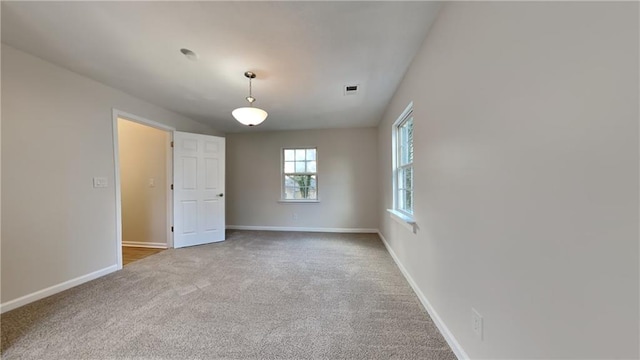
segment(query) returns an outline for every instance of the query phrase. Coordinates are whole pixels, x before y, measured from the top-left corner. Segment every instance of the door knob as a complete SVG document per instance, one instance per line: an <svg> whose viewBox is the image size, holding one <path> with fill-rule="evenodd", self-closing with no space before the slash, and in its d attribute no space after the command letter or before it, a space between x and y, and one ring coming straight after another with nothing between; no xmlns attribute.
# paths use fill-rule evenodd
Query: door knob
<svg viewBox="0 0 640 360"><path fill-rule="evenodd" d="M225 194L222 193L218 194L218 197L223 197L224 195Z"/></svg>

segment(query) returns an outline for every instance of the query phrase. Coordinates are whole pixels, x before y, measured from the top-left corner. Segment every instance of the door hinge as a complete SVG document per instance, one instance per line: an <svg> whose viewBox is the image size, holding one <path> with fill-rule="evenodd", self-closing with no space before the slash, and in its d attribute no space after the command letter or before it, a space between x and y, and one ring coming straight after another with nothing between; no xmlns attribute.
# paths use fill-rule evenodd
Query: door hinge
<svg viewBox="0 0 640 360"><path fill-rule="evenodd" d="M171 232L174 232L174 228L175 227L171 226Z"/></svg>
<svg viewBox="0 0 640 360"><path fill-rule="evenodd" d="M170 189L173 190L174 189L174 185L172 183Z"/></svg>
<svg viewBox="0 0 640 360"><path fill-rule="evenodd" d="M174 143L172 140L170 143L171 148L172 147L174 147Z"/></svg>

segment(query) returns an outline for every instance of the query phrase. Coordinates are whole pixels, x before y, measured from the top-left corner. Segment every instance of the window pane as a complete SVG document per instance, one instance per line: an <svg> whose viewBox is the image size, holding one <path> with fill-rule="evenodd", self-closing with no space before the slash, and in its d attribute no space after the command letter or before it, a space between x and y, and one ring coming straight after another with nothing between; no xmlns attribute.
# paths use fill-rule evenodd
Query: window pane
<svg viewBox="0 0 640 360"><path fill-rule="evenodd" d="M405 187L405 171L403 168L399 168L397 174L397 188L400 189L404 189Z"/></svg>
<svg viewBox="0 0 640 360"><path fill-rule="evenodd" d="M305 149L296 149L295 151L295 155L296 161L305 160Z"/></svg>
<svg viewBox="0 0 640 360"><path fill-rule="evenodd" d="M293 161L294 159L294 151L289 149L285 149L284 154L284 160L287 161Z"/></svg>
<svg viewBox="0 0 640 360"><path fill-rule="evenodd" d="M412 213L412 206L413 200L412 196L413 192L408 190L406 191L405 192L405 211Z"/></svg>
<svg viewBox="0 0 640 360"><path fill-rule="evenodd" d="M407 164L409 159L408 154L408 150L407 146L403 144L403 145L400 146L399 151L400 149L399 165L403 165Z"/></svg>
<svg viewBox="0 0 640 360"><path fill-rule="evenodd" d="M408 160L409 162L413 162L413 118L410 118L407 122L407 146L408 150L407 152L408 156Z"/></svg>
<svg viewBox="0 0 640 360"><path fill-rule="evenodd" d="M295 188L293 187L285 187L285 191L284 198L287 199L294 199Z"/></svg>
<svg viewBox="0 0 640 360"><path fill-rule="evenodd" d="M316 149L307 149L306 152L306 160L316 160Z"/></svg>
<svg viewBox="0 0 640 360"><path fill-rule="evenodd" d="M307 161L307 172L314 173L316 172L316 161Z"/></svg>
<svg viewBox="0 0 640 360"><path fill-rule="evenodd" d="M303 161L296 161L295 164L295 172L298 173L302 173L306 172L305 169L305 162Z"/></svg>
<svg viewBox="0 0 640 360"><path fill-rule="evenodd" d="M290 175L286 175L285 178L285 182L284 186L287 187L293 187L297 184L296 183L294 179L294 176Z"/></svg>
<svg viewBox="0 0 640 360"><path fill-rule="evenodd" d="M285 162L284 165L284 174L291 173L295 172L294 163L295 162Z"/></svg>
<svg viewBox="0 0 640 360"><path fill-rule="evenodd" d="M413 177L413 172L411 167L404 169L404 175L403 177L404 183L403 187L408 190L412 189Z"/></svg>

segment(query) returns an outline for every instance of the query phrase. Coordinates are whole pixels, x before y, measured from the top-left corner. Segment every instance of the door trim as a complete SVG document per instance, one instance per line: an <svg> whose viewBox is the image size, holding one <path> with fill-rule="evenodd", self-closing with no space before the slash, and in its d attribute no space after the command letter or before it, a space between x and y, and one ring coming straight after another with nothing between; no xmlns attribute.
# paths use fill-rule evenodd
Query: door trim
<svg viewBox="0 0 640 360"><path fill-rule="evenodd" d="M166 157L167 161L166 168L166 176L167 184L173 184L173 153L170 144L173 140L175 128L161 123L113 108L112 115L113 142L115 175L114 182L116 201L116 243L117 265L118 270L122 269L122 210L120 177L119 164L118 123L119 118L149 126L169 133ZM166 246L173 249L173 234L171 230L173 223L173 198L170 186L166 188L167 210L167 223L166 236L167 242Z"/></svg>

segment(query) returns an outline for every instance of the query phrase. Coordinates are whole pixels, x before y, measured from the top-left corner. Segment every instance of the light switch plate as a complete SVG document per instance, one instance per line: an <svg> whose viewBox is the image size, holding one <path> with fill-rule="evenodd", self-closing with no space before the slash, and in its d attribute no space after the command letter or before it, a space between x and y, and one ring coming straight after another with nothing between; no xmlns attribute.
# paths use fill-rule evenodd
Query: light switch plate
<svg viewBox="0 0 640 360"><path fill-rule="evenodd" d="M94 177L93 180L93 187L96 188L105 188L108 186L108 182L106 177Z"/></svg>

